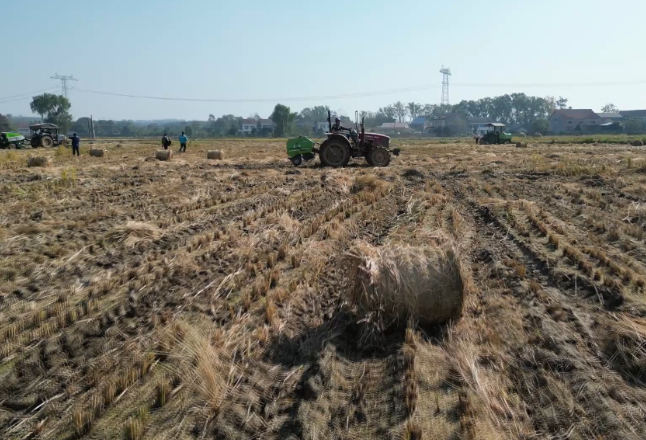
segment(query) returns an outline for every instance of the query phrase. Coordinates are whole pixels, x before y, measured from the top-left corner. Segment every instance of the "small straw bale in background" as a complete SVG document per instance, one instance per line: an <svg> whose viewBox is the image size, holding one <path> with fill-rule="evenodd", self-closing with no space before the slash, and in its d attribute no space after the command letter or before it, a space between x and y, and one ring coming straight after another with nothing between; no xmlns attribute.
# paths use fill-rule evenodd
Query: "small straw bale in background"
<svg viewBox="0 0 646 440"><path fill-rule="evenodd" d="M350 302L356 305L360 315L364 316L366 321L372 321L382 330L396 321L404 321L410 318L416 319L422 324L440 324L461 316L464 300L465 285L460 258L454 245L450 242L436 246L415 247L411 246L386 246L378 248L362 242L357 244L348 256L351 274Z"/></svg>
<svg viewBox="0 0 646 440"><path fill-rule="evenodd" d="M158 150L155 156L157 160L164 161L168 161L172 159L173 153L172 155L172 150Z"/></svg>
<svg viewBox="0 0 646 440"><path fill-rule="evenodd" d="M516 148L527 148L527 143L519 142L516 143Z"/></svg>
<svg viewBox="0 0 646 440"><path fill-rule="evenodd" d="M223 158L223 154L221 150L209 150L207 153L207 159L212 160L222 160Z"/></svg>
<svg viewBox="0 0 646 440"><path fill-rule="evenodd" d="M89 155L92 157L104 157L104 156L107 152L106 150L102 149L90 149L89 151Z"/></svg>
<svg viewBox="0 0 646 440"><path fill-rule="evenodd" d="M631 143L632 146L644 146L643 141L640 140L636 140Z"/></svg>
<svg viewBox="0 0 646 440"><path fill-rule="evenodd" d="M27 164L28 167L47 167L51 166L53 162L51 158L47 157L38 156L36 157L29 157Z"/></svg>

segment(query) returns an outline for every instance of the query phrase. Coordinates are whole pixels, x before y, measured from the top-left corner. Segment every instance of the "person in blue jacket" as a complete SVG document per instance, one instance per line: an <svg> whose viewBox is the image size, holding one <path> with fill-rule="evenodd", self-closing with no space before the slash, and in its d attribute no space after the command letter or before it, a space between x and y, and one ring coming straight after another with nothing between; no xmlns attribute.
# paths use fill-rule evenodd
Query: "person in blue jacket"
<svg viewBox="0 0 646 440"><path fill-rule="evenodd" d="M188 138L185 134L183 131L179 137L180 147L179 152L186 152L186 144L188 140Z"/></svg>
<svg viewBox="0 0 646 440"><path fill-rule="evenodd" d="M70 139L71 139L73 155L81 156L80 155L80 139L75 132L73 135Z"/></svg>

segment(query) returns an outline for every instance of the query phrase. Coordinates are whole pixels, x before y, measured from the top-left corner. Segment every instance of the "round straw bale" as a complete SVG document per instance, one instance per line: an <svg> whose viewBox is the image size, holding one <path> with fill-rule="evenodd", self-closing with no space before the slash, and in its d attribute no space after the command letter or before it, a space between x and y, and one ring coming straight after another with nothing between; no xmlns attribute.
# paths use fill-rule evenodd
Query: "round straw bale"
<svg viewBox="0 0 646 440"><path fill-rule="evenodd" d="M643 141L640 140L636 140L631 143L632 146L644 146Z"/></svg>
<svg viewBox="0 0 646 440"><path fill-rule="evenodd" d="M104 157L104 156L107 152L106 150L102 149L90 149L89 151L89 155L92 157Z"/></svg>
<svg viewBox="0 0 646 440"><path fill-rule="evenodd" d="M350 302L356 305L360 315L381 321L379 327L384 328L394 322L412 318L423 324L439 324L461 316L464 299L465 284L463 278L460 257L451 242L436 247L430 246L419 247L407 246L386 246L377 248L365 243L359 243L349 255L351 276Z"/></svg>
<svg viewBox="0 0 646 440"><path fill-rule="evenodd" d="M52 165L52 159L48 157L36 156L38 157L29 157L28 159L27 166L30 167L48 167Z"/></svg>
<svg viewBox="0 0 646 440"><path fill-rule="evenodd" d="M155 156L157 160L163 161L167 161L172 159L173 153L172 155L172 150L158 150Z"/></svg>
<svg viewBox="0 0 646 440"><path fill-rule="evenodd" d="M221 150L209 150L207 153L207 159L212 160L222 160L223 158L223 154Z"/></svg>

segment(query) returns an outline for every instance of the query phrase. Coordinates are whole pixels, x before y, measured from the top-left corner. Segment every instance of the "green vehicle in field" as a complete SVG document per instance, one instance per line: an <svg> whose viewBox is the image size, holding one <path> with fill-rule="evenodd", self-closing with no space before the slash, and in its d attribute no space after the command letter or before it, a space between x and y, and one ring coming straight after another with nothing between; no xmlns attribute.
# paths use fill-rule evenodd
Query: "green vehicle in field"
<svg viewBox="0 0 646 440"><path fill-rule="evenodd" d="M314 147L317 144L306 137L300 136L297 138L289 139L287 142L287 153L289 158L296 167L301 164L303 160L306 161L312 160L315 156Z"/></svg>
<svg viewBox="0 0 646 440"><path fill-rule="evenodd" d="M505 132L506 125L501 123L492 123L485 125L487 131L479 140L479 145L502 144L507 144L511 143L513 134Z"/></svg>
<svg viewBox="0 0 646 440"><path fill-rule="evenodd" d="M17 149L22 147L25 141L25 137L19 133L11 132L2 132L0 135L0 148L5 149Z"/></svg>

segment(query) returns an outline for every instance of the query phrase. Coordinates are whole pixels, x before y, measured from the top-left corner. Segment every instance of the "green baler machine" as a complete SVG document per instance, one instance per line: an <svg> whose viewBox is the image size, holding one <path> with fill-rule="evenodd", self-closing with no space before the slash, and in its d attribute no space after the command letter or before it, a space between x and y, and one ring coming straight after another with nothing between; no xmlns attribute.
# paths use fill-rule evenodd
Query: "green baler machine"
<svg viewBox="0 0 646 440"><path fill-rule="evenodd" d="M295 166L300 165L304 160L307 161L312 160L317 152L315 148L316 143L306 137L300 136L299 137L290 139L287 140L287 153L289 158Z"/></svg>

